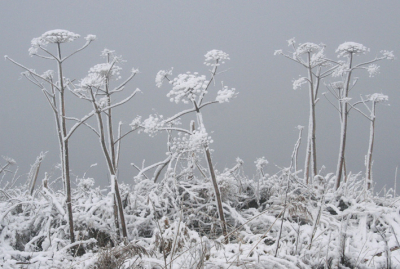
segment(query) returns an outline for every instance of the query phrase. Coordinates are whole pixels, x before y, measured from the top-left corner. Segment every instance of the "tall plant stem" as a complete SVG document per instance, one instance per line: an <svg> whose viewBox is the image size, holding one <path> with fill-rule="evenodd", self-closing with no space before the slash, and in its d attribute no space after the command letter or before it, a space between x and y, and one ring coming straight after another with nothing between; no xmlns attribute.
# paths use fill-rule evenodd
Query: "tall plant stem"
<svg viewBox="0 0 400 269"><path fill-rule="evenodd" d="M70 236L71 243L75 242L74 232L73 219L71 199L71 187L69 165L69 154L68 139L66 139L67 133L66 129L65 96L64 97L65 91L63 79L63 75L62 62L58 60L58 76L60 88L59 100L61 112L59 115L61 126L61 130L60 130L63 144L62 145L62 169L63 179L65 183L66 189L66 203L67 207ZM61 59L61 52L60 43L57 43L58 59Z"/></svg>
<svg viewBox="0 0 400 269"><path fill-rule="evenodd" d="M344 160L345 156L345 152L347 133L348 112L346 100L342 100L340 103L341 109L341 120L342 118L341 125L340 146L337 166L336 177L336 188L337 190L340 186L342 175ZM352 67L353 54L351 54L350 53L348 66L349 70L346 77L344 88L344 96L341 98L348 98L350 79L351 79L352 71L351 69Z"/></svg>
<svg viewBox="0 0 400 269"><path fill-rule="evenodd" d="M228 242L227 233L227 228L223 209L222 200L217 181L214 169L212 162L210 151L208 145L205 145L204 148L205 155L207 162L215 194L217 205L218 212L220 220L221 223L220 223L223 234L225 238L224 242L226 243ZM194 104L196 108L196 112L198 123L200 127L201 132L206 133L206 130L204 126L202 115L199 110L195 102Z"/></svg>

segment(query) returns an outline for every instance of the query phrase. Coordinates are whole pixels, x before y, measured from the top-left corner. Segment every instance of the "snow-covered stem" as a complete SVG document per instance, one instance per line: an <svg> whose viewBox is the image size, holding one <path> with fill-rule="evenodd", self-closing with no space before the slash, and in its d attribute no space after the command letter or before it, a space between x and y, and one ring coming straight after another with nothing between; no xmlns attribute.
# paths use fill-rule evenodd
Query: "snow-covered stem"
<svg viewBox="0 0 400 269"><path fill-rule="evenodd" d="M29 174L30 193L32 196L34 189L37 179L38 175L41 164L46 154L46 153L41 152L37 158L36 159L35 163L32 165L31 170Z"/></svg>
<svg viewBox="0 0 400 269"><path fill-rule="evenodd" d="M284 220L285 216L285 214L287 207L287 198L289 190L290 184L290 178L289 180L290 174L290 170L288 170L287 173L287 185L285 193L284 209L283 210L281 224L278 237L277 239L277 243L274 257L277 257L280 244L280 241L282 233Z"/></svg>
<svg viewBox="0 0 400 269"><path fill-rule="evenodd" d="M71 182L70 178L69 155L69 148L68 139L66 139L67 134L66 123L66 114L65 93L63 71L62 62L58 61L57 63L58 71L58 83L60 86L59 102L60 106L60 111L58 115L60 119L60 124L61 130L57 130L61 133L62 140L63 142L61 155L62 163L62 170L63 180L65 185L66 191L66 203L68 214L68 219L71 244L75 241L73 221L72 207L71 200ZM56 43L57 45L57 50L58 58L61 59L61 48L60 43Z"/></svg>
<svg viewBox="0 0 400 269"><path fill-rule="evenodd" d="M398 166L396 166L395 174L394 183L394 195L393 193L394 198L396 198L397 190L397 178Z"/></svg>
<svg viewBox="0 0 400 269"><path fill-rule="evenodd" d="M293 167L295 174L297 171L297 163L298 151L301 143L302 133L304 127L299 125L298 127L297 127L299 131L299 135L298 140L297 140L292 153L291 159L290 170Z"/></svg>
<svg viewBox="0 0 400 269"><path fill-rule="evenodd" d="M308 66L309 92L310 111L309 126L309 136L310 142L311 158L311 180L317 175L317 167L316 144L315 138L316 134L316 128L315 107L315 103L317 98L316 96L318 92L319 83L320 79L317 75L315 83L314 82L311 63L311 55L308 51ZM308 177L306 177L306 182L308 183Z"/></svg>
<svg viewBox="0 0 400 269"><path fill-rule="evenodd" d="M216 177L213 164L212 162L211 155L209 148L209 145L204 145L204 151L211 179L213 184L214 192L216 200L218 212L220 220L220 223L224 237L225 237L224 242L224 243L228 243L229 238L227 236L227 229L222 202L221 196ZM206 130L204 124L202 115L199 109L197 109L196 112L197 120L198 125L200 129L200 132L205 133L206 133ZM195 102L194 101L194 106L197 108L197 106Z"/></svg>
<svg viewBox="0 0 400 269"><path fill-rule="evenodd" d="M344 163L347 132L348 113L347 102L342 100L340 103L341 117L342 121L341 122L340 143L338 160L336 172L336 189L338 189L340 185L341 181ZM343 98L347 98L348 96L350 82L352 73L351 68L352 70L353 58L353 53L350 53L349 56L347 66L348 71L345 79L343 91Z"/></svg>
<svg viewBox="0 0 400 269"><path fill-rule="evenodd" d="M113 196L114 208L118 207L120 222L121 220L121 228L123 237L126 238L127 236L127 232L125 220L121 198L117 179L116 174L115 160L110 154L110 150L106 147L106 137L103 122L102 115L102 111L100 107L98 107L92 87L89 88L89 93L92 99L93 110L96 114L98 126L98 131L100 135L100 143L107 165L110 176L110 181ZM115 220L115 226L118 227L119 225ZM115 218L117 213L114 210ZM115 202L117 202L117 206L115 206Z"/></svg>

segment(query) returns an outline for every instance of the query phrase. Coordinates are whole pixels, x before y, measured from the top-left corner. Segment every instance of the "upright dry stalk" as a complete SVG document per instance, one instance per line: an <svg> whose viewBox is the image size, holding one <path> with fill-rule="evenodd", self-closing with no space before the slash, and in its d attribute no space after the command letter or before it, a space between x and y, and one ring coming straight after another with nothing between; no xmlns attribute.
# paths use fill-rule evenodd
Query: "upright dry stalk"
<svg viewBox="0 0 400 269"><path fill-rule="evenodd" d="M222 229L223 234L225 238L224 242L226 243L228 242L227 233L227 228L223 209L222 200L217 181L212 161L209 146L207 143L204 147L205 158L206 158L209 171L210 175L213 185L215 195L217 204L218 213L220 220L220 225ZM200 127L200 132L202 133L206 133L206 130L204 126L202 115L198 109L196 112L198 123Z"/></svg>
<svg viewBox="0 0 400 269"><path fill-rule="evenodd" d="M343 91L343 98L340 102L341 120L341 124L340 141L338 161L337 165L336 174L336 189L338 189L340 185L344 163L347 132L348 114L347 101L349 91L350 79L353 71L349 71L346 76ZM350 51L347 66L347 70L351 70L352 66L353 57L354 53Z"/></svg>
<svg viewBox="0 0 400 269"><path fill-rule="evenodd" d="M390 60L394 59L393 53L388 51L381 51L383 55L380 57L376 57L369 61L358 64L354 64L354 57L357 55L364 54L370 50L363 45L353 42L346 42L341 44L336 51L339 57L346 57L348 62L336 62L338 65L336 75L344 78L341 93L335 96L339 101L339 108L337 108L341 116L341 124L340 143L337 167L336 172L336 190L340 187L343 171L345 168L345 154L347 135L347 130L349 107L348 108L349 100L349 93L350 91L357 81L356 79L351 86L350 82L354 70L359 69L364 69L368 71L371 77L372 76L379 71L379 67L374 63L381 60L386 59Z"/></svg>
<svg viewBox="0 0 400 269"><path fill-rule="evenodd" d="M374 93L376 94L369 95L367 100L365 100L361 97L362 100L352 105L349 103L350 106L357 111L367 119L370 121L370 129L369 138L368 151L365 160L366 171L365 174L365 185L366 191L370 189L372 185L372 166L373 160L372 160L374 144L375 130L376 111L376 107L377 103L388 101L388 96L378 93ZM364 104L369 113L369 115L366 114L355 106L360 103ZM371 102L371 109L367 106L366 102Z"/></svg>
<svg viewBox="0 0 400 269"><path fill-rule="evenodd" d="M198 75L198 73L191 73L181 74L172 80L168 79L168 75L172 75L172 70L168 71L163 70L159 71L156 77L156 85L160 88L164 79L168 80L172 85L172 89L167 95L171 101L181 102L194 105L191 109L182 111L160 123L156 122L151 124L144 124L145 132L153 132L152 129L146 130L147 126L159 125L156 130L176 131L183 132L190 135L193 140L193 144L189 145L189 152L201 147L204 153L214 191L221 228L226 242L228 242L227 233L227 228L224 215L222 200L211 157L208 138L201 111L202 108L213 103L222 103L227 102L236 96L235 89L229 89L225 86L219 91L215 100L203 103L205 95L207 94L210 86L217 74L217 69L219 65L223 64L225 60L229 59L229 55L223 51L215 50L211 50L205 56L205 65L212 66L211 73L211 78L207 81L205 76ZM174 127L164 127L165 124L169 124L180 117L191 112L195 112L198 126L198 131L186 130Z"/></svg>
<svg viewBox="0 0 400 269"><path fill-rule="evenodd" d="M30 195L32 195L34 190L34 189L37 179L40 167L44 157L45 157L46 153L41 152L38 157L37 157L35 162L31 167L31 169L29 173L29 177L28 181L30 185L29 187L30 189Z"/></svg>
<svg viewBox="0 0 400 269"><path fill-rule="evenodd" d="M54 80L53 71L50 70L41 75L37 74L34 70L26 67L13 60L7 56L5 58L25 70L23 74L28 80L40 88L51 108L55 117L57 134L59 142L61 166L63 183L66 196L66 202L71 244L75 241L71 200L71 186L69 160L69 139L76 129L94 114L90 114L80 119L66 117L66 112L65 91L66 89L63 66L63 62L75 54L84 49L95 39L95 35L89 35L85 38L86 42L82 47L67 56L63 57L61 51L61 44L73 41L80 36L66 30L53 30L45 33L41 36L31 40L32 47L29 50L30 55L49 60L55 60L57 67L58 79ZM56 45L56 53L52 53L46 48L49 43ZM77 123L67 131L67 120L75 120ZM45 87L45 83L50 87L50 91ZM39 54L39 50L41 51L44 55Z"/></svg>
<svg viewBox="0 0 400 269"><path fill-rule="evenodd" d="M380 102L387 101L388 99L387 95L379 94L376 93L369 96L369 101L371 101L372 102L371 109L368 109L370 113L369 118L368 116L364 114L370 121L370 128L369 143L368 152L366 156L366 164L365 162L366 168L366 189L370 189L372 185L372 158L374 143L375 131L376 109L376 104ZM365 105L364 99L363 101L364 105ZM397 172L397 167L396 169L396 174Z"/></svg>
<svg viewBox="0 0 400 269"><path fill-rule="evenodd" d="M294 147L294 149L292 153L290 168L294 167L294 173L298 172L297 171L297 163L298 151L301 143L302 133L304 127L299 125L297 128L299 131L299 136Z"/></svg>
<svg viewBox="0 0 400 269"><path fill-rule="evenodd" d="M298 89L304 84L308 84L309 100L309 117L307 141L306 152L304 167L304 177L307 184L317 175L317 160L316 137L316 111L315 107L318 100L318 93L321 80L328 76L334 71L335 67L326 69L328 70L322 72L323 67L329 66L329 60L325 58L324 51L325 47L323 44L319 45L309 42L296 45L295 38L288 40L289 46L291 46L294 50L292 55L283 53L282 50L277 50L275 53L283 56L299 64L306 69L307 76L294 81L293 85L293 89Z"/></svg>
<svg viewBox="0 0 400 269"><path fill-rule="evenodd" d="M274 257L277 257L278 252L280 244L281 235L282 233L284 220L285 214L287 207L287 201L289 189L290 183L290 171L288 171L287 178L287 186L285 194L285 198L284 209L281 218L281 224L278 238L277 239L277 244L275 253Z"/></svg>
<svg viewBox="0 0 400 269"><path fill-rule="evenodd" d="M398 166L396 166L395 174L394 183L394 195L393 193L394 197L395 198L396 198L397 188L397 176Z"/></svg>
<svg viewBox="0 0 400 269"><path fill-rule="evenodd" d="M97 124L97 130L92 127L92 129L99 138L100 145L104 155L110 177L111 190L114 212L114 221L116 230L119 230L119 224L121 224L122 237L127 238L127 231L122 201L117 178L119 154L121 139L136 129L134 127L129 131L122 135L121 132L121 124L119 124L118 130L118 135L117 139L114 138L113 129L113 113L112 109L128 102L140 90L136 89L132 94L123 100L117 103L113 103L111 98L114 93L121 92L126 84L135 76L138 70L133 69L131 75L122 83L114 89L110 89L110 80L119 78L119 72L121 68L115 65L122 60L115 55L111 61L114 51L105 49L101 55L106 57L106 63L96 65L89 70L88 76L84 78L72 92L80 98L89 101L92 105L93 109L92 113L96 114ZM106 118L104 119L103 114Z"/></svg>
<svg viewBox="0 0 400 269"><path fill-rule="evenodd" d="M31 40L32 47L29 50L30 55L49 60L54 60L57 65L57 69L58 77L57 81L53 81L53 71L49 70L42 75L37 74L34 70L26 67L13 60L7 56L5 58L22 68L27 72L22 73L27 79L41 89L49 104L54 114L60 149L60 155L62 175L63 182L66 195L66 203L67 209L69 230L71 243L75 241L72 210L71 199L71 183L69 171L69 149L68 141L74 131L93 115L88 115L80 119L72 119L78 122L68 131L66 121L71 119L66 116L65 89L66 91L65 79L63 73L63 62L75 54L84 49L97 37L93 35L89 35L85 38L86 42L83 46L66 57L62 57L61 48L61 44L73 41L80 36L76 34L65 30L53 30L45 33L41 36ZM56 53L52 53L46 48L49 43L56 45ZM51 90L46 89L45 84L49 85ZM40 50L45 55L38 54Z"/></svg>

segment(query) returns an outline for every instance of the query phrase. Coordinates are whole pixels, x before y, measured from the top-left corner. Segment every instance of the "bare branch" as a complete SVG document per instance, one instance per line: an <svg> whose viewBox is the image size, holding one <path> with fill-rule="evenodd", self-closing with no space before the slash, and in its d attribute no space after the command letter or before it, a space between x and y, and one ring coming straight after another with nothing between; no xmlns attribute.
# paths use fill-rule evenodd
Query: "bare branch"
<svg viewBox="0 0 400 269"><path fill-rule="evenodd" d="M84 122L83 124L93 131L99 138L100 136L100 135L95 128L88 124L89 123ZM82 120L74 117L63 117L67 120L71 120L75 121L79 123Z"/></svg>
<svg viewBox="0 0 400 269"><path fill-rule="evenodd" d="M186 114L196 111L196 109L194 108L190 108L192 109L188 109L180 112L171 117L164 121L166 123L168 123Z"/></svg>
<svg viewBox="0 0 400 269"><path fill-rule="evenodd" d="M60 91L60 90L53 82L46 79L41 76L33 71L34 70L29 69L21 64L15 61L7 56L5 56L6 59L18 66L24 69L30 73L30 74L35 76L45 81L53 86L58 90Z"/></svg>
<svg viewBox="0 0 400 269"><path fill-rule="evenodd" d="M339 109L326 97L326 94L323 94L323 95L332 106L340 113L341 113Z"/></svg>
<svg viewBox="0 0 400 269"><path fill-rule="evenodd" d="M34 80L29 77L26 73L27 72L23 72L22 75L28 80L32 83L37 86L41 89L43 89L43 86L39 83L38 83Z"/></svg>
<svg viewBox="0 0 400 269"><path fill-rule="evenodd" d="M73 126L71 128L67 135L63 138L65 142L66 141L67 141L78 127L91 117L95 114L95 111L93 111L91 112L80 120L80 121Z"/></svg>
<svg viewBox="0 0 400 269"><path fill-rule="evenodd" d="M118 138L118 139L113 142L116 143L123 139L124 137L133 132L137 130L138 129L140 128L136 128L134 129L133 129L127 132L123 135Z"/></svg>
<svg viewBox="0 0 400 269"><path fill-rule="evenodd" d="M215 64L214 69L215 70L211 71L212 76L211 77L211 78L208 83L206 87L202 93L199 97L198 101L199 107L202 103L203 99L205 95L205 93L208 89L208 87L212 84L210 83L214 80L217 70L217 65L216 66ZM217 58L216 62L218 65L218 60Z"/></svg>
<svg viewBox="0 0 400 269"><path fill-rule="evenodd" d="M162 127L157 129L162 130L174 131L186 133L190 135L192 134L191 132L187 130L182 128L172 127Z"/></svg>
<svg viewBox="0 0 400 269"><path fill-rule="evenodd" d="M38 54L32 54L34 55L41 58L51 60L56 60L54 58L45 56Z"/></svg>
<svg viewBox="0 0 400 269"><path fill-rule="evenodd" d="M369 61L362 63L359 64L351 68L352 70L357 69L365 65L366 65L382 60L387 58L385 57L379 57L381 58L376 57L376 58L370 61Z"/></svg>
<svg viewBox="0 0 400 269"><path fill-rule="evenodd" d="M362 101L362 102L369 112L372 114L372 112L368 106L367 107L366 102L363 98L361 94L360 93L360 97Z"/></svg>
<svg viewBox="0 0 400 269"><path fill-rule="evenodd" d="M117 135L118 139L114 141L114 145L116 145L116 150L115 161L115 165L117 169L118 167L119 158L120 152L120 144L121 146L120 140L121 140L123 136L121 136L122 123L120 120L118 127L118 133ZM128 133L124 135L124 136L128 134L129 132Z"/></svg>
<svg viewBox="0 0 400 269"><path fill-rule="evenodd" d="M130 164L140 172L142 170L140 168L133 163ZM146 179L150 179L143 173L142 174Z"/></svg>
<svg viewBox="0 0 400 269"><path fill-rule="evenodd" d="M292 57L290 57L290 56L283 53L280 55L282 55L286 58L295 62L302 65L302 66L307 67L307 65L301 61L302 60L298 58L296 59Z"/></svg>
<svg viewBox="0 0 400 269"><path fill-rule="evenodd" d="M50 101L48 94L47 96L47 91L43 90L42 90L48 102L56 115L58 115L58 111L56 107L54 105L52 101L51 103L51 99Z"/></svg>
<svg viewBox="0 0 400 269"><path fill-rule="evenodd" d="M54 55L46 49L43 47L39 45L38 47L42 50L47 53L51 56L53 57L53 59L59 62L60 62L60 59Z"/></svg>
<svg viewBox="0 0 400 269"><path fill-rule="evenodd" d="M133 78L136 74L136 72L133 72L124 82L117 87L111 91L110 90L110 94L115 93L113 92L117 92L121 90L122 90L122 89L129 81L133 79Z"/></svg>
<svg viewBox="0 0 400 269"><path fill-rule="evenodd" d="M360 115L362 115L369 120L372 121L372 119L359 109L354 106L350 103L348 103L351 107L352 108L353 108L360 113L362 114Z"/></svg>
<svg viewBox="0 0 400 269"><path fill-rule="evenodd" d="M136 89L132 94L123 100L115 104L105 107L101 109L101 112L104 112L105 111L121 105L127 102L135 96L137 92L141 92L140 91L139 89Z"/></svg>
<svg viewBox="0 0 400 269"><path fill-rule="evenodd" d="M79 49L67 56L60 60L62 62L63 62L75 54L81 51L87 47L92 41L93 40L90 40L88 41Z"/></svg>
<svg viewBox="0 0 400 269"><path fill-rule="evenodd" d="M166 159L164 163L158 166L154 173L153 177L153 181L156 183L158 178L161 173L162 170L168 165L172 158L172 155L170 155L169 158Z"/></svg>
<svg viewBox="0 0 400 269"><path fill-rule="evenodd" d="M339 67L339 65L336 65L331 68L327 70L320 75L321 78L323 78L327 76L331 75L331 74L335 69Z"/></svg>
<svg viewBox="0 0 400 269"><path fill-rule="evenodd" d="M164 164L169 162L172 158L172 155L169 156L164 160L157 163L151 165L145 168L141 169L138 175L136 176L138 177L142 175L144 173L151 169Z"/></svg>

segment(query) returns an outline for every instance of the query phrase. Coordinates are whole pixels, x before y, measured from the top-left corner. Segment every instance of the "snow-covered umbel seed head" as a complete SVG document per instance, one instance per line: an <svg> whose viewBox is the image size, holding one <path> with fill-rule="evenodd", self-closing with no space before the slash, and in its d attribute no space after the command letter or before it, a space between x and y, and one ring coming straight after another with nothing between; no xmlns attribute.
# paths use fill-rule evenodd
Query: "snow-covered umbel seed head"
<svg viewBox="0 0 400 269"><path fill-rule="evenodd" d="M91 42L95 40L96 39L96 35L94 35L90 34L86 36L85 39L86 41Z"/></svg>
<svg viewBox="0 0 400 269"><path fill-rule="evenodd" d="M287 39L288 45L289 46L294 46L296 42L294 37L292 38L288 40Z"/></svg>
<svg viewBox="0 0 400 269"><path fill-rule="evenodd" d="M211 50L205 54L205 60L204 64L208 66L218 66L225 63L225 60L229 60L230 59L228 54L220 50Z"/></svg>
<svg viewBox="0 0 400 269"><path fill-rule="evenodd" d="M264 167L269 163L265 158L266 157L261 157L263 158L258 158L255 162L255 163L257 170L261 170Z"/></svg>
<svg viewBox="0 0 400 269"><path fill-rule="evenodd" d="M314 53L318 52L323 49L323 46L318 45L314 43L308 42L306 43L300 44L297 48L295 52L295 55L301 55L307 53Z"/></svg>
<svg viewBox="0 0 400 269"><path fill-rule="evenodd" d="M307 81L307 78L303 77L301 77L298 79L293 81L293 89L296 90L300 88L301 88L302 85L307 83L308 79Z"/></svg>
<svg viewBox="0 0 400 269"><path fill-rule="evenodd" d="M163 120L163 115L159 115L155 114L153 115L151 114L151 115L141 123L142 131L148 134L149 136L154 137L157 133L160 127L162 127L164 123Z"/></svg>
<svg viewBox="0 0 400 269"><path fill-rule="evenodd" d="M364 54L370 51L370 49L361 44L353 42L347 42L340 44L336 51L337 54L338 52L338 57L347 57L351 54L357 55Z"/></svg>
<svg viewBox="0 0 400 269"><path fill-rule="evenodd" d="M62 43L71 42L79 38L81 36L78 34L76 34L72 32L65 30L55 29L57 30L54 30L48 31L41 35L40 37L32 39L31 43L32 47L35 47L41 45L46 45L49 43ZM89 35L91 38L96 37L92 35Z"/></svg>
<svg viewBox="0 0 400 269"><path fill-rule="evenodd" d="M380 67L378 65L374 64L370 64L366 69L368 71L369 75L369 77L373 77L377 74L379 73Z"/></svg>
<svg viewBox="0 0 400 269"><path fill-rule="evenodd" d="M196 72L192 73L188 72L185 74L180 74L170 82L173 86L172 90L166 95L169 97L171 102L179 103L181 101L185 104L195 100L196 95L203 93L207 87L208 82L204 75L200 75Z"/></svg>
<svg viewBox="0 0 400 269"><path fill-rule="evenodd" d="M344 85L343 81L335 81L337 82L332 82L330 85L333 89L338 90L339 90L343 89Z"/></svg>
<svg viewBox="0 0 400 269"><path fill-rule="evenodd" d="M164 80L165 79L169 76L172 76L172 72L173 68L172 66L171 69L167 71L168 70L160 70L157 74L155 79L156 85L159 89L161 87Z"/></svg>
<svg viewBox="0 0 400 269"><path fill-rule="evenodd" d="M383 102L388 101L388 96L380 93L375 93L373 94L372 94L368 96L367 96L370 101L378 103L379 102Z"/></svg>
<svg viewBox="0 0 400 269"><path fill-rule="evenodd" d="M102 63L94 66L89 69L89 73L97 74L98 75L105 78L110 78L108 79L114 78L117 80L121 78L120 75L120 70L122 70L123 69L118 66L114 64L113 66L111 63Z"/></svg>
<svg viewBox="0 0 400 269"><path fill-rule="evenodd" d="M31 48L29 48L29 55L31 56L36 55L38 51L38 47L40 46L44 47L45 46L49 43L62 43L71 42L79 38L81 36L78 34L76 34L72 32L65 30L56 29L56 30L47 31L39 37L31 39ZM85 40L91 41L95 39L95 35L88 35Z"/></svg>
<svg viewBox="0 0 400 269"><path fill-rule="evenodd" d="M224 86L222 90L219 90L217 94L216 101L220 103L228 102L233 98L237 96L237 93L235 92L235 88L231 88L230 90L227 86Z"/></svg>
<svg viewBox="0 0 400 269"><path fill-rule="evenodd" d="M98 75L100 74L94 73L90 73L84 78L83 78L77 86L79 87L76 91L86 91L86 90L91 88L92 87L96 88L100 88L104 85L105 79L105 77Z"/></svg>
<svg viewBox="0 0 400 269"><path fill-rule="evenodd" d="M381 52L386 59L390 60L394 60L395 58L394 53L393 55L393 51L382 50Z"/></svg>
<svg viewBox="0 0 400 269"><path fill-rule="evenodd" d="M326 62L324 52L325 45L323 44L318 45L318 44L317 44L309 42L301 44L300 44L293 53L293 58L297 59L306 54L310 54L310 63L312 67L323 64Z"/></svg>
<svg viewBox="0 0 400 269"><path fill-rule="evenodd" d="M54 76L54 71L52 70L48 70L44 72L41 76L43 78L47 80L52 80Z"/></svg>

